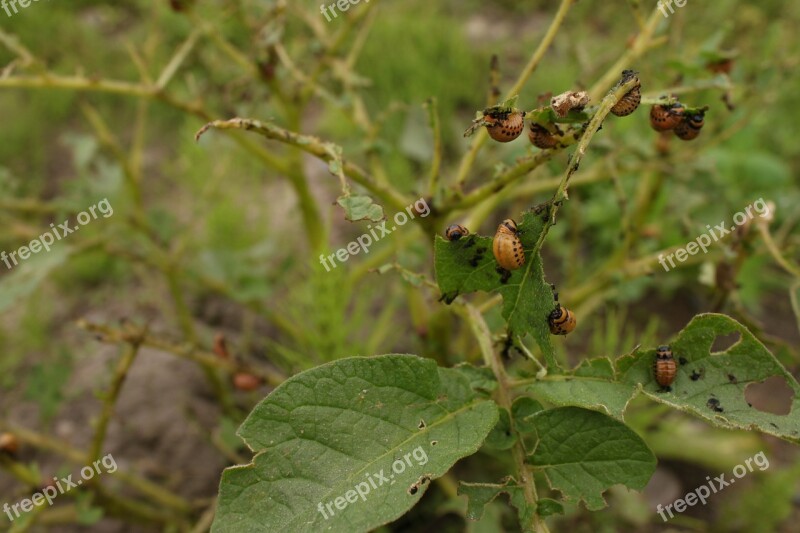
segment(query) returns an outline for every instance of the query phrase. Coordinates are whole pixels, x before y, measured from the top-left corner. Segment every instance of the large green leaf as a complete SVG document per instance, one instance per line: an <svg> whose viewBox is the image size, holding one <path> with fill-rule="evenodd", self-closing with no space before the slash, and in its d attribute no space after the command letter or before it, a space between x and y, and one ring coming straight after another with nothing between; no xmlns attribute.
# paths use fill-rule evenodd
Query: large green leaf
<svg viewBox="0 0 800 533"><path fill-rule="evenodd" d="M585 500L588 510L599 510L606 505L601 493L615 484L621 484L640 491L645 486L655 470L656 458L641 438L624 424L599 412L573 407L562 407L539 412L532 417L538 439L536 450L529 458L529 462L545 474L553 488L560 491L566 499Z"/></svg>
<svg viewBox="0 0 800 533"><path fill-rule="evenodd" d="M218 512L212 531L237 533L246 532L367 531L398 518L419 500L431 480L445 474L458 459L476 452L499 418L496 404L473 391L468 380L460 371L438 368L433 361L409 355L389 355L370 358L345 358L291 377L254 409L238 432L256 455L252 464L230 468L222 476Z"/></svg>
<svg viewBox="0 0 800 533"><path fill-rule="evenodd" d="M456 241L448 241L437 235L435 243L435 263L436 279L445 302L450 303L460 294L478 291L501 293L504 301L502 315L506 320L510 331L515 335L523 336L529 333L534 337L548 361L556 361L547 318L555 306L551 287L545 280L540 254L534 248L543 228L543 217L548 215L546 207L524 213L518 225L526 259L525 265L509 274L501 269L493 256L492 247L492 238L474 234Z"/></svg>
<svg viewBox="0 0 800 533"><path fill-rule="evenodd" d="M655 354L654 349L637 351L616 361L623 382L640 385L644 394L658 401L698 416L720 427L758 430L794 442L800 442L800 385L759 340L742 325L731 318L721 314L704 314L697 316L682 330L671 344L674 357L685 362L679 366L671 392L661 392L653 377L652 366ZM746 402L744 391L749 384L760 382L772 376L782 377L794 393L789 414L781 415L759 411ZM739 333L740 340L725 351L711 353L715 338Z"/></svg>

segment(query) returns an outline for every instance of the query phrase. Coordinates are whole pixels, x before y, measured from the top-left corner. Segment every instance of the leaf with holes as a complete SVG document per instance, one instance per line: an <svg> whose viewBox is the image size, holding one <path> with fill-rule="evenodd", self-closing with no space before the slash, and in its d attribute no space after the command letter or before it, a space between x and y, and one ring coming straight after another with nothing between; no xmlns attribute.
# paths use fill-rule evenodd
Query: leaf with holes
<svg viewBox="0 0 800 533"><path fill-rule="evenodd" d="M588 510L599 510L606 506L602 493L613 485L622 484L632 489L641 490L645 486L655 470L656 458L641 438L624 424L599 412L573 407L561 407L540 412L532 417L539 444L527 461L546 475L552 488L558 490L569 500L585 500Z"/></svg>
<svg viewBox="0 0 800 533"><path fill-rule="evenodd" d="M492 250L492 238L474 234L456 241L448 241L437 235L435 246L435 263L436 279L442 294L442 300L449 304L460 294L478 291L501 293L504 303L502 313L512 334L523 336L529 333L533 336L548 361L556 361L547 318L555 306L550 285L545 281L541 258L538 252L534 253L534 248L543 228L543 217L547 216L547 206L541 209L524 213L518 226L527 261L522 268L509 272L502 270L494 258Z"/></svg>
<svg viewBox="0 0 800 533"><path fill-rule="evenodd" d="M253 410L237 433L256 454L251 465L231 467L223 473L214 533L336 531L356 532L372 530L401 516L420 499L432 480L445 474L458 459L476 452L498 420L497 404L473 392L467 378L457 370L438 368L434 361L410 355L388 355L379 357L342 359L301 373L284 382Z"/></svg>
<svg viewBox="0 0 800 533"><path fill-rule="evenodd" d="M660 402L701 417L719 427L758 430L800 444L800 385L759 340L742 325L728 316L717 314L704 314L697 316L682 330L670 345L676 361L684 360L686 364L679 364L676 377L669 392L661 392L653 377L653 365L655 350L639 350L628 356L621 357L616 363L623 382L639 384L646 395ZM745 388L771 377L782 378L791 390L793 396L788 414L782 415L760 411L749 405L745 398ZM716 337L736 334L741 338L732 347L720 352L710 353Z"/></svg>

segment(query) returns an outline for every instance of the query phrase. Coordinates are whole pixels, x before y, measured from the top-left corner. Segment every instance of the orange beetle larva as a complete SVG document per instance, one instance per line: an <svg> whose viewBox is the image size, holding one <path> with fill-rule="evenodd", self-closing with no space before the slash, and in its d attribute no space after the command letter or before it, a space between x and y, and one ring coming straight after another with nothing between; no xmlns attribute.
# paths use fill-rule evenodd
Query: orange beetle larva
<svg viewBox="0 0 800 533"><path fill-rule="evenodd" d="M492 112L484 116L484 120L487 124L487 131L491 138L499 142L508 142L512 141L518 137L524 129L524 120L525 112L512 111L510 112Z"/></svg>
<svg viewBox="0 0 800 533"><path fill-rule="evenodd" d="M650 115L650 124L653 129L657 131L669 131L677 127L683 120L682 116L684 109L679 103L672 105L656 105L651 108Z"/></svg>
<svg viewBox="0 0 800 533"><path fill-rule="evenodd" d="M505 219L498 227L493 242L493 253L496 260L499 265L506 270L514 270L520 268L525 262L525 257L523 247L518 235L518 230L515 221L511 219Z"/></svg>
<svg viewBox="0 0 800 533"><path fill-rule="evenodd" d="M566 335L575 329L577 322L574 312L562 307L558 301L558 293L554 291L554 298L557 305L548 317L548 322L551 334L556 335Z"/></svg>
<svg viewBox="0 0 800 533"><path fill-rule="evenodd" d="M669 391L672 384L676 377L677 365L674 359L670 346L666 345L662 345L657 348L656 353L656 358L654 362L654 372L657 383L665 390Z"/></svg>
<svg viewBox="0 0 800 533"><path fill-rule="evenodd" d="M454 224L447 227L444 234L446 239L450 241L456 241L468 235L469 235L469 231L464 225Z"/></svg>
<svg viewBox="0 0 800 533"><path fill-rule="evenodd" d="M633 88L620 99L611 109L611 113L620 117L626 116L632 114L638 108L641 101L641 85L635 72L630 70L625 70L623 73L623 80L627 81L633 78L636 78L636 83Z"/></svg>

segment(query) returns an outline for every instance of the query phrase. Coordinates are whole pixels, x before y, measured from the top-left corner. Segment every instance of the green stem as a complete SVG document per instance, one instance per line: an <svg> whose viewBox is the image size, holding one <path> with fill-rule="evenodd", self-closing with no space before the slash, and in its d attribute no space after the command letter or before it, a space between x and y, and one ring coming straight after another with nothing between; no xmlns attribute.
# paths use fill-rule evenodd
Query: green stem
<svg viewBox="0 0 800 533"><path fill-rule="evenodd" d="M473 335L477 341L485 363L492 369L498 384L496 392L496 399L499 406L511 413L512 401L508 377L500 357L492 347L491 333L481 313L473 306L465 302L461 306ZM512 449L512 454L526 502L532 509L536 509L538 500L534 478L525 461L525 451L521 440L517 439ZM538 514L534 513L532 525L534 532L549 533L549 529L544 521ZM514 432L514 422L511 418L511 431Z"/></svg>
<svg viewBox="0 0 800 533"><path fill-rule="evenodd" d="M110 389L105 397L102 410L91 446L88 453L88 459L87 464L91 464L100 459L107 432L108 425L114 412L116 403L131 366L135 360L140 347L136 344L128 344L124 349L124 353L115 370Z"/></svg>
<svg viewBox="0 0 800 533"><path fill-rule="evenodd" d="M556 35L564 21L569 10L576 0L562 0L558 10L547 31L514 85L507 93L506 100L518 94L536 69L554 40ZM474 139L471 147L462 160L455 181L457 188L462 188L482 146L484 145L488 138L486 131L483 127Z"/></svg>

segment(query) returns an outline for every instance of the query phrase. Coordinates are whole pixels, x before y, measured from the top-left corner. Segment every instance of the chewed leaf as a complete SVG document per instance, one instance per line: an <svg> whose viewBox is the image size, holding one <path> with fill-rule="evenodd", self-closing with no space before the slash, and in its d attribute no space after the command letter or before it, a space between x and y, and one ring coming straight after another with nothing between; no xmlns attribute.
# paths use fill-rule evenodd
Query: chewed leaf
<svg viewBox="0 0 800 533"><path fill-rule="evenodd" d="M523 336L530 333L539 345L548 362L555 361L554 351L548 324L548 316L555 306L551 286L545 281L540 254L533 251L543 227L543 216L547 216L547 206L541 210L525 212L518 224L521 239L526 256L526 262L522 268L509 272L500 268L492 253L492 238L474 234L456 241L449 241L437 236L435 244L435 261L436 279L441 291L443 301L450 303L460 294L478 291L499 292L503 297L504 302L502 314L514 335Z"/></svg>
<svg viewBox="0 0 800 533"><path fill-rule="evenodd" d="M680 363L670 392L660 392L660 388L655 382L652 369L655 349L641 350L617 360L617 369L623 381L634 385L641 384L644 394L658 401L699 416L721 427L758 430L794 442L800 442L800 385L759 340L742 325L731 318L721 314L704 314L695 317L670 345L675 358ZM745 389L749 384L758 383L773 376L781 378L794 393L789 414L779 415L760 411L748 404L745 398ZM711 353L716 337L737 334L741 339L725 351Z"/></svg>
<svg viewBox="0 0 800 533"><path fill-rule="evenodd" d="M347 196L342 196L337 199L337 203L345 210L345 216L347 220L353 222L363 220L368 220L374 222L383 221L385 218L383 207L373 202L372 198L362 195L349 195Z"/></svg>
<svg viewBox="0 0 800 533"><path fill-rule="evenodd" d="M641 438L623 423L597 412L573 407L564 407L543 411L532 417L539 440L536 450L528 461L546 475L552 488L560 491L568 500L585 500L588 510L599 510L606 506L602 493L613 485L622 484L632 489L641 490L645 486L655 470L656 458Z"/></svg>
<svg viewBox="0 0 800 533"><path fill-rule="evenodd" d="M511 479L506 479L505 483L501 484L459 482L458 494L468 496L467 519L472 520L480 520L484 513L484 508L502 493L507 493L511 504L517 509L521 529L525 532L532 532L532 522L537 509L535 505L528 503L525 499L523 487L517 484Z"/></svg>
<svg viewBox="0 0 800 533"><path fill-rule="evenodd" d="M497 405L473 392L466 377L458 371L438 368L433 360L407 355L388 355L371 358L346 358L301 373L287 380L251 412L238 433L256 454L251 464L229 468L223 473L217 514L213 527L213 532L243 532L370 531L401 516L421 498L432 480L445 474L458 459L476 452L498 420Z"/></svg>

